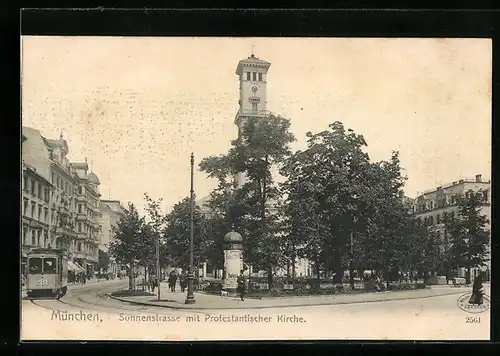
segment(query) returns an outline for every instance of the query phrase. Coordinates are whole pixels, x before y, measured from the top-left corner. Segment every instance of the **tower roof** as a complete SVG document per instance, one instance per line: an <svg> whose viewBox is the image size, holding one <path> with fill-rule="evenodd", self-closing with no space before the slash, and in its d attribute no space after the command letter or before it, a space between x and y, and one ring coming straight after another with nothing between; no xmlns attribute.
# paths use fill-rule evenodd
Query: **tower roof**
<svg viewBox="0 0 500 356"><path fill-rule="evenodd" d="M238 243L243 241L243 240L242 236L238 233L234 231L231 231L225 235L224 238L224 242L231 243Z"/></svg>
<svg viewBox="0 0 500 356"><path fill-rule="evenodd" d="M236 69L236 74L239 75L241 74L243 66L247 67L251 67L264 68L267 70L270 66L272 64L268 62L260 59L254 56L254 54L252 54L246 59L240 60Z"/></svg>
<svg viewBox="0 0 500 356"><path fill-rule="evenodd" d="M98 179L97 175L92 172L88 175L88 177L89 181L97 184L100 184L99 177Z"/></svg>

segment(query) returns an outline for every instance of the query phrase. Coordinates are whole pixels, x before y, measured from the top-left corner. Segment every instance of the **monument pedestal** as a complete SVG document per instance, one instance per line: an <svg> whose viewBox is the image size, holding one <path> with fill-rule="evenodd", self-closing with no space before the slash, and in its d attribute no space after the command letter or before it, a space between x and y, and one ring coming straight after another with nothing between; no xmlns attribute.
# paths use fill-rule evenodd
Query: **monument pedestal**
<svg viewBox="0 0 500 356"><path fill-rule="evenodd" d="M223 280L223 285L222 289L225 291L227 291L230 296L236 296L238 295L237 288L237 278L227 278Z"/></svg>
<svg viewBox="0 0 500 356"><path fill-rule="evenodd" d="M234 296L238 295L237 288L237 278L243 268L242 251L242 239L241 235L233 231L232 231L224 236L224 254L225 276L223 283L222 290L227 291L230 296Z"/></svg>

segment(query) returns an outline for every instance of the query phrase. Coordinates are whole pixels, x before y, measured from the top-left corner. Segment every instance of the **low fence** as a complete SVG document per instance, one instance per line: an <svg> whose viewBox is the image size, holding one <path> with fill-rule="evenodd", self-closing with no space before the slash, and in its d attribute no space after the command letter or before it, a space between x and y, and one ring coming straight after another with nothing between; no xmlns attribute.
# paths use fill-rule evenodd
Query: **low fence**
<svg viewBox="0 0 500 356"><path fill-rule="evenodd" d="M252 295L259 296L295 296L331 294L371 292L378 292L386 290L413 290L426 288L425 283L390 282L388 288L385 283L379 283L375 281L367 281L355 280L353 289L349 282L338 283L334 283L330 280L308 279L295 280L283 279L275 279L271 288L268 287L267 279L263 278L254 278L250 280L250 286L247 286L247 292L251 297ZM213 280L209 281L201 281L198 285L198 289L207 293L219 294L223 286L222 280Z"/></svg>

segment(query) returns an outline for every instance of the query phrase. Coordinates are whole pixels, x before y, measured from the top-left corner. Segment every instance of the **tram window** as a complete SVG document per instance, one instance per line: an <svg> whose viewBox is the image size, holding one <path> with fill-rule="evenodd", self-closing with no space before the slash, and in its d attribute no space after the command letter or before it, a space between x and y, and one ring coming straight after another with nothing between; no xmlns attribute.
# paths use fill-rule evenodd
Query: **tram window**
<svg viewBox="0 0 500 356"><path fill-rule="evenodd" d="M44 258L43 270L44 274L56 274L56 259L54 258Z"/></svg>
<svg viewBox="0 0 500 356"><path fill-rule="evenodd" d="M40 258L30 258L28 261L29 269L29 273L32 274L40 274L42 271L42 259Z"/></svg>

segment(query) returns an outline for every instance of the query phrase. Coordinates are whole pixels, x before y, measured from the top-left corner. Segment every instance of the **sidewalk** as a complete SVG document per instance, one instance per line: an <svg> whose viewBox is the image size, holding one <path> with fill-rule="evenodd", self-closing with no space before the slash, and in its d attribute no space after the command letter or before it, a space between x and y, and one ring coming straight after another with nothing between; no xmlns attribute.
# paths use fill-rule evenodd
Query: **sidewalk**
<svg viewBox="0 0 500 356"><path fill-rule="evenodd" d="M364 303L411 299L425 298L448 295L461 294L468 292L471 288L434 288L408 291L369 293L328 295L316 296L291 297L256 299L249 298L244 301L232 297L224 298L216 295L201 293L194 293L195 304L185 305L186 293L181 293L179 288L175 293L169 292L166 283L161 285L161 300L158 301L156 291L154 296L115 297L110 295L111 298L124 302L142 305L162 307L176 309L190 309L195 310L212 309L255 309L289 307L299 307L325 305Z"/></svg>

